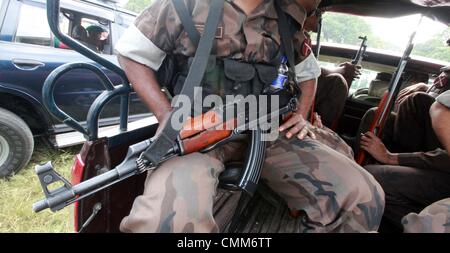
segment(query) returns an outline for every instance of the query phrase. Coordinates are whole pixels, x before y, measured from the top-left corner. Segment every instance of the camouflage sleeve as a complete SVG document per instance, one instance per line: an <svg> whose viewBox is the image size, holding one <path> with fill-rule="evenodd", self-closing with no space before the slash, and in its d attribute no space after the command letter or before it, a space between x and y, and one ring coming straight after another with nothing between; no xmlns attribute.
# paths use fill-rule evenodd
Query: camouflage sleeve
<svg viewBox="0 0 450 253"><path fill-rule="evenodd" d="M115 50L120 54L135 61L145 65L157 71L161 65L166 55L174 51L175 43L182 30L182 25L172 5L170 0L156 0L137 17L133 25L130 26L121 37L116 45Z"/></svg>
<svg viewBox="0 0 450 253"><path fill-rule="evenodd" d="M450 198L448 198L434 203L426 208L418 214L414 213L411 213L402 218L402 224L404 228L404 233L450 233Z"/></svg>
<svg viewBox="0 0 450 253"><path fill-rule="evenodd" d="M445 172L450 172L448 164L450 164L450 157L446 151L441 149L436 149L436 150L428 152L403 153L400 153L398 156L399 165L404 166L413 167L422 169L426 169L437 170Z"/></svg>

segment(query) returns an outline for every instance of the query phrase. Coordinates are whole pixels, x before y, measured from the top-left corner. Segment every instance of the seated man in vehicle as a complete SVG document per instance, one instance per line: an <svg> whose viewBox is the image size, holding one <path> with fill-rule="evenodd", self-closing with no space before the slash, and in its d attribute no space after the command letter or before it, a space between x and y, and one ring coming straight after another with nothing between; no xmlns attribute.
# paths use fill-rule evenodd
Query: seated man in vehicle
<svg viewBox="0 0 450 253"><path fill-rule="evenodd" d="M435 79L432 87L423 83L414 84L404 89L400 92L396 101L396 105L395 112L390 115L383 131L383 135L382 139L384 143L391 151L398 152L424 152L433 150L441 146L431 126L431 120L428 112L431 106L435 101L436 94L439 94L446 90L450 89L450 65L441 69L442 73ZM361 122L359 133L365 133L373 119L375 115L376 108L371 108L364 116ZM355 151L359 151L359 147L356 147ZM417 78L414 80L419 80L424 78Z"/></svg>
<svg viewBox="0 0 450 253"><path fill-rule="evenodd" d="M431 110L433 119L430 118L429 110L435 99L425 93L418 92L407 96L399 106L398 115L394 124L395 129L393 144L401 151L390 152L379 138L369 131L361 137L361 148L369 153L380 165L370 165L364 166L381 184L386 193L386 209L384 214L386 227L394 225L397 229L401 228L400 219L410 212L418 212L428 205L450 195L450 158L447 151L443 150L441 144L447 145L449 137L448 133L450 125L445 125L448 121L444 114L433 114L434 109Z"/></svg>
<svg viewBox="0 0 450 253"><path fill-rule="evenodd" d="M296 81L303 94L299 99L299 109L278 129L283 133L267 150L262 179L285 200L291 210L300 210L302 214L301 231L310 232L363 232L377 230L384 207L384 196L381 188L371 175L349 158L314 139L313 127L305 120L310 110L316 83L320 70L313 55L299 52L305 36L301 30L306 14L315 10L320 1L314 0L251 1L237 0L225 2L221 28L222 33L217 36L215 42L215 64L210 66L215 73L224 73L222 62L226 60L256 71L261 67L279 68L279 60L274 66L269 63L280 54L278 23L279 19L274 4L278 4L296 30L294 36ZM218 182L218 176L225 168L224 164L243 153L241 147L227 144L207 153L195 153L171 159L163 163L146 179L144 194L136 198L130 214L122 220L121 230L128 232L219 232L219 227L213 214L213 202ZM116 46L119 56L119 60L135 90L160 122L158 133L170 120L171 105L155 76L163 61L171 53L177 57L179 66L186 70L188 61L197 50L189 39L170 0L156 1L140 15L124 34ZM195 13L193 20L195 24L204 24L211 1L189 0ZM247 84L258 83L258 77L254 77ZM239 68L234 70L234 75L242 74ZM205 79L203 85L212 85ZM178 83L183 85L181 75ZM216 95L221 91L215 90Z"/></svg>
<svg viewBox="0 0 450 253"><path fill-rule="evenodd" d="M352 81L360 75L360 66L356 66L348 62L344 62L336 68L321 68L321 74L318 80L315 101L315 105L314 109L321 117L324 125L334 130L336 129L338 121L344 109L346 99L348 95L348 91ZM306 19L304 27L305 34L310 41L308 32L313 32L317 33L319 24L317 16L321 13L319 11Z"/></svg>
<svg viewBox="0 0 450 253"><path fill-rule="evenodd" d="M103 53L105 43L106 43L109 34L107 30L100 26L95 25L91 25L86 28L87 34L87 42L93 45L94 51L98 52L99 53Z"/></svg>
<svg viewBox="0 0 450 253"><path fill-rule="evenodd" d="M404 227L404 232L423 233L450 233L450 192L447 193L447 198L434 203L426 208L418 214L414 213L410 213L401 220ZM446 91L440 95L430 109L430 114L434 131L445 148L448 154L450 154L450 91Z"/></svg>

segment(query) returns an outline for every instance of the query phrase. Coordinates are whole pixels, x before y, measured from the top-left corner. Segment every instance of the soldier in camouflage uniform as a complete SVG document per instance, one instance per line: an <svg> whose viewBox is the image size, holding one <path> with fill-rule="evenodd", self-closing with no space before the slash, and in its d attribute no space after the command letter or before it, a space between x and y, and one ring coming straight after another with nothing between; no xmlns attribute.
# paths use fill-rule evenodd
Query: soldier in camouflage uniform
<svg viewBox="0 0 450 253"><path fill-rule="evenodd" d="M307 13L313 11L320 1L302 0L281 0L281 7L297 25L298 31L293 35L296 52L296 78L304 95L299 99L300 109L279 129L286 132L268 147L262 179L284 199L292 210L300 210L306 213L303 232L363 232L377 230L384 207L384 192L374 178L348 157L329 147L315 138L332 141L335 136L312 126L304 120L309 111L314 94L317 76L321 73L313 54L302 54L304 35L301 29ZM219 175L224 169L224 163L242 154L241 145L233 143L222 146L205 154L195 153L171 159L163 163L146 179L144 193L136 198L130 214L122 220L120 229L125 232L219 232L213 216L213 199L216 193ZM169 121L165 116L170 112L170 103L162 93L154 74L159 68L168 53L179 57L178 63L187 64L187 58L193 56L195 48L185 33L170 0L156 1L141 14L125 33L116 47L119 54L119 60L136 91L156 116L162 126ZM251 63L270 63L280 49L280 36L278 30L278 16L272 0L244 1L226 0L223 18L219 26L213 51L220 58L229 58ZM201 30L206 19L210 0L185 0L186 4L191 12L197 28Z"/></svg>
<svg viewBox="0 0 450 253"><path fill-rule="evenodd" d="M447 198L434 203L426 208L418 214L414 213L407 214L402 220L403 228L405 233L450 233L450 198Z"/></svg>

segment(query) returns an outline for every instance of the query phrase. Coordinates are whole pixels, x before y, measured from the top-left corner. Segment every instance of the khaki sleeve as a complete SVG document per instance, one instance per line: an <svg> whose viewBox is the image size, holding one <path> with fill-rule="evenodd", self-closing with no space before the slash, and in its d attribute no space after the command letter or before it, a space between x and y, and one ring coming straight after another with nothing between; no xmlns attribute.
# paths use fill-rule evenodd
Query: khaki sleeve
<svg viewBox="0 0 450 253"><path fill-rule="evenodd" d="M310 80L315 79L317 79L321 74L321 69L316 59L312 53L310 53L308 57L301 62L296 65L295 67L296 81L299 83Z"/></svg>
<svg viewBox="0 0 450 253"><path fill-rule="evenodd" d="M436 100L443 105L448 108L450 108L450 90L447 91L438 96Z"/></svg>
<svg viewBox="0 0 450 253"><path fill-rule="evenodd" d="M115 49L117 53L149 67L154 70L158 70L162 63L166 55L172 53L175 48L175 43L179 36L182 30L182 26L178 17L170 0L156 0L137 17L133 25L128 28L121 37L116 45Z"/></svg>
<svg viewBox="0 0 450 253"><path fill-rule="evenodd" d="M450 157L446 151L441 149L437 149L432 151L426 152L404 153L398 154L399 165L413 167L422 169L426 169L437 170L445 172L450 172L449 163L450 165Z"/></svg>

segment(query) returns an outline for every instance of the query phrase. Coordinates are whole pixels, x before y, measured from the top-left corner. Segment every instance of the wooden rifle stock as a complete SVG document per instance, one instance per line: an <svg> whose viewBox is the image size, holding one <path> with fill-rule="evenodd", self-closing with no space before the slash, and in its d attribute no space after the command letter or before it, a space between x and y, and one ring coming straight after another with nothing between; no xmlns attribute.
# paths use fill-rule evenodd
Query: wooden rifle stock
<svg viewBox="0 0 450 253"><path fill-rule="evenodd" d="M212 124L214 122L208 121L201 125L205 129L201 130L186 130L182 136L180 132L180 140L179 144L183 155L192 153L200 151L222 140L231 136L234 128L236 127L237 119L232 119L227 122L220 124ZM190 121L186 123L184 129L190 129L186 125L193 123L198 124L195 126L200 126L199 124L200 120L207 118L206 114L210 113L208 112L194 118ZM216 111L207 116L217 116ZM205 127L209 125L213 125L211 128L206 129Z"/></svg>
<svg viewBox="0 0 450 253"><path fill-rule="evenodd" d="M207 112L202 114L198 116L193 118L189 118L186 123L185 122L180 132L180 138L183 139L193 136L205 130L216 126L222 123L222 119L218 112L214 111L209 111Z"/></svg>

